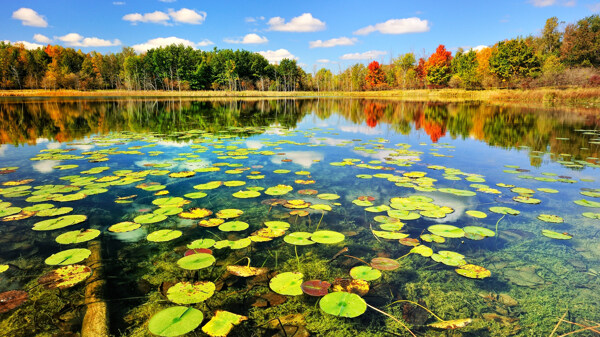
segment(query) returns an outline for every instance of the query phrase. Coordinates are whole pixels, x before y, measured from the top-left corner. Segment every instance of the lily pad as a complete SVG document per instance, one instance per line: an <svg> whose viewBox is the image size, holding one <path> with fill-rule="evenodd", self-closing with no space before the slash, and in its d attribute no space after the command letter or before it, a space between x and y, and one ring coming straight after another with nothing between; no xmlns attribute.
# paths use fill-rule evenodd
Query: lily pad
<svg viewBox="0 0 600 337"><path fill-rule="evenodd" d="M371 261L371 266L376 269L381 270L388 270L386 271L394 270L400 267L400 264L395 260L389 258L379 257L377 258L373 258Z"/></svg>
<svg viewBox="0 0 600 337"><path fill-rule="evenodd" d="M59 208L52 208L39 211L35 213L35 216L46 217L63 215L69 213L74 209L70 207L61 207Z"/></svg>
<svg viewBox="0 0 600 337"><path fill-rule="evenodd" d="M318 243L327 244L333 244L341 242L345 239L344 235L335 231L321 230L322 231L317 231L312 234L310 238L313 241Z"/></svg>
<svg viewBox="0 0 600 337"><path fill-rule="evenodd" d="M591 201L583 199L578 200L574 201L575 204L582 206L593 208L600 208L600 202Z"/></svg>
<svg viewBox="0 0 600 337"><path fill-rule="evenodd" d="M234 326L240 324L242 321L247 320L247 316L238 315L227 311L217 310L214 317L206 324L202 327L202 331L210 336L215 337L223 337L227 335L232 330Z"/></svg>
<svg viewBox="0 0 600 337"><path fill-rule="evenodd" d="M99 236L101 232L96 229L86 229L84 230L79 230L67 232L60 235L55 239L57 243L62 244L73 244L80 243L92 240Z"/></svg>
<svg viewBox="0 0 600 337"><path fill-rule="evenodd" d="M542 230L542 235L553 239L566 240L572 239L572 236L566 233L560 233L549 230Z"/></svg>
<svg viewBox="0 0 600 337"><path fill-rule="evenodd" d="M205 281L203 282L198 282L194 283L186 282L181 282L177 283L168 289L167 293L167 297L172 303L187 305L202 302L211 297L214 293L216 288L214 283L209 281Z"/></svg>
<svg viewBox="0 0 600 337"><path fill-rule="evenodd" d="M242 215L243 213L244 212L238 209L223 209L216 213L216 216L221 219L229 219L238 217Z"/></svg>
<svg viewBox="0 0 600 337"><path fill-rule="evenodd" d="M52 255L45 260L45 263L49 265L69 265L77 263L82 261L86 259L91 255L91 251L87 249L78 248L76 249L71 249L62 251Z"/></svg>
<svg viewBox="0 0 600 337"><path fill-rule="evenodd" d="M249 226L249 224L245 222L239 221L230 221L224 223L219 226L219 230L227 232L234 231L241 231L246 230Z"/></svg>
<svg viewBox="0 0 600 337"><path fill-rule="evenodd" d="M126 221L125 222L121 222L113 225L108 228L109 231L116 233L123 233L127 232L132 231L141 227L141 225L137 223Z"/></svg>
<svg viewBox="0 0 600 337"><path fill-rule="evenodd" d="M86 220L88 216L82 215L68 215L66 216L62 216L58 218L45 220L35 223L32 229L36 231L45 231L58 229L77 224L82 222Z"/></svg>
<svg viewBox="0 0 600 337"><path fill-rule="evenodd" d="M151 233L147 235L147 240L151 242L164 242L173 240L179 238L182 234L182 232L178 230L162 229L164 230L158 230Z"/></svg>
<svg viewBox="0 0 600 337"><path fill-rule="evenodd" d="M495 206L489 208L490 211L498 214L502 214L519 215L520 213L520 211L516 210L513 209L508 207Z"/></svg>
<svg viewBox="0 0 600 337"><path fill-rule="evenodd" d="M38 279L38 283L49 289L56 289L54 288L64 289L72 287L85 280L92 274L92 270L88 267L84 265L68 265L49 272Z"/></svg>
<svg viewBox="0 0 600 337"><path fill-rule="evenodd" d="M486 218L487 216L487 214L483 212L474 210L469 210L465 212L468 215L477 218Z"/></svg>
<svg viewBox="0 0 600 337"><path fill-rule="evenodd" d="M596 219L600 220L600 213L586 212L582 213L583 216L592 219Z"/></svg>
<svg viewBox="0 0 600 337"><path fill-rule="evenodd" d="M464 236L464 230L455 226L442 224L437 224L439 225L433 225L428 227L428 231L436 235L438 235L447 238L459 238Z"/></svg>
<svg viewBox="0 0 600 337"><path fill-rule="evenodd" d="M490 276L491 276L491 272L485 268L483 267L471 264L465 264L454 270L458 273L458 274L469 278L480 279L486 278Z"/></svg>
<svg viewBox="0 0 600 337"><path fill-rule="evenodd" d="M213 213L212 211L205 208L192 208L188 210L189 211L179 213L178 216L185 219L198 219L206 217L212 215Z"/></svg>
<svg viewBox="0 0 600 337"><path fill-rule="evenodd" d="M352 268L350 271L350 275L351 275L353 279L359 279L367 281L372 281L380 278L382 273L378 270L370 266L359 266Z"/></svg>
<svg viewBox="0 0 600 337"><path fill-rule="evenodd" d="M150 332L156 335L169 337L182 335L192 331L198 327L204 318L202 312L191 307L179 306L175 306L163 310L155 314L150 320L148 324L148 328Z"/></svg>
<svg viewBox="0 0 600 337"><path fill-rule="evenodd" d="M343 292L334 292L326 295L319 301L319 305L322 311L335 316L342 317L353 318L361 315L367 310L366 302L359 296L353 293Z"/></svg>
<svg viewBox="0 0 600 337"><path fill-rule="evenodd" d="M459 266L467 264L464 260L464 255L455 252L449 251L439 251L438 253L434 253L431 257L434 261L450 266Z"/></svg>
<svg viewBox="0 0 600 337"><path fill-rule="evenodd" d="M205 268L212 265L217 261L213 255L205 253L199 253L197 254L193 254L182 258L177 261L177 263L181 268L189 270L196 270Z"/></svg>
<svg viewBox="0 0 600 337"><path fill-rule="evenodd" d="M304 232L296 232L288 234L284 237L284 241L287 243L295 245L310 245L316 243L316 242L310 239L313 234L312 233Z"/></svg>
<svg viewBox="0 0 600 337"><path fill-rule="evenodd" d="M244 199L253 198L260 196L261 194L260 192L248 190L244 190L246 191L239 191L232 194L233 197L238 198Z"/></svg>
<svg viewBox="0 0 600 337"><path fill-rule="evenodd" d="M204 249L209 248L213 246L215 242L215 240L211 239L199 239L194 241L187 245L187 248L192 249Z"/></svg>
<svg viewBox="0 0 600 337"><path fill-rule="evenodd" d="M134 222L140 224L148 224L155 223L166 220L167 219L166 215L150 213L149 214L145 214L141 215L138 216L133 219Z"/></svg>
<svg viewBox="0 0 600 337"><path fill-rule="evenodd" d="M336 194L330 193L326 193L322 194L318 194L317 197L318 198L324 200L335 200L340 198L340 196Z"/></svg>
<svg viewBox="0 0 600 337"><path fill-rule="evenodd" d="M475 226L466 226L462 229L465 233L478 235L484 237L493 237L495 236L495 232L489 229L483 227Z"/></svg>
<svg viewBox="0 0 600 337"><path fill-rule="evenodd" d="M228 272L236 276L244 277L248 277L260 275L265 274L268 270L268 268L263 268L265 267L260 268L248 266L235 265L231 265L226 268Z"/></svg>
<svg viewBox="0 0 600 337"><path fill-rule="evenodd" d="M277 275L269 281L269 285L272 290L277 293L283 295L295 296L302 295L302 290L301 286L303 282L303 274L298 272L286 272Z"/></svg>
<svg viewBox="0 0 600 337"><path fill-rule="evenodd" d="M410 251L410 253L418 254L424 257L430 257L433 255L433 251L430 247L423 245L413 247Z"/></svg>
<svg viewBox="0 0 600 337"><path fill-rule="evenodd" d="M326 281L316 280L305 281L301 286L304 293L313 296L319 297L324 296L328 293L328 289L331 287L331 283Z"/></svg>
<svg viewBox="0 0 600 337"><path fill-rule="evenodd" d="M556 215L546 214L539 214L537 218L542 221L552 223L563 223L564 221L565 220L561 217Z"/></svg>

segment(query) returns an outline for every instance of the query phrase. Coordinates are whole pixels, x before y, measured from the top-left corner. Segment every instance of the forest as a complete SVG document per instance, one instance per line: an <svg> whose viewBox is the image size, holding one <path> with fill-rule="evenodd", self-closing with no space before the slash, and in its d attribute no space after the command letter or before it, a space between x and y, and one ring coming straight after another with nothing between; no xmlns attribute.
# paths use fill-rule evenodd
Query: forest
<svg viewBox="0 0 600 337"><path fill-rule="evenodd" d="M19 44L0 42L0 89L62 89L95 90L101 89L178 91L196 90L323 91L349 91L405 89L440 88L487 89L496 88L577 87L600 87L600 15L592 15L573 23L565 24L554 17L547 20L539 35L508 39L478 50L458 50L453 54L441 43L433 54L419 57L412 52L390 58L388 63L373 61L366 66L359 62L335 73L326 68L313 68L313 73L307 72L298 65L296 60L284 59L277 64L271 64L260 54L244 50L216 49L204 51L181 45L173 45L152 49L137 55L131 47L124 47L121 52L103 54L93 51L88 53L56 45L30 50Z"/></svg>

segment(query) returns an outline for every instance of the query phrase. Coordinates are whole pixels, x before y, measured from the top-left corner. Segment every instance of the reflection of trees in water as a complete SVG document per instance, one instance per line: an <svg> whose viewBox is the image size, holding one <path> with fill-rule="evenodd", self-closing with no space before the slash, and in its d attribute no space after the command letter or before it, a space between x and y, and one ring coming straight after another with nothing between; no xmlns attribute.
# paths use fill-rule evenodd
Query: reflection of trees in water
<svg viewBox="0 0 600 337"><path fill-rule="evenodd" d="M0 143L31 144L40 138L62 141L80 139L92 134L116 131L149 132L165 134L192 129L199 129L210 132L219 132L233 128L238 136L247 136L257 131L244 128L277 125L287 128L294 128L306 115L314 113L317 118L326 119L336 115L354 123L374 127L384 124L395 132L407 135L413 130L424 130L435 143L448 134L453 138L471 138L504 148L529 147L531 151L552 152L556 160L561 153L571 154L573 160L585 160L589 157L598 157L599 146L588 143L590 137L574 130L581 129L597 129L600 124L599 115L558 112L554 110L508 107L487 104L473 103L408 102L365 99L294 99L252 100L134 99L53 99L35 100L6 100L0 103ZM532 155L532 164L539 165L540 159ZM569 138L568 142L556 138Z"/></svg>

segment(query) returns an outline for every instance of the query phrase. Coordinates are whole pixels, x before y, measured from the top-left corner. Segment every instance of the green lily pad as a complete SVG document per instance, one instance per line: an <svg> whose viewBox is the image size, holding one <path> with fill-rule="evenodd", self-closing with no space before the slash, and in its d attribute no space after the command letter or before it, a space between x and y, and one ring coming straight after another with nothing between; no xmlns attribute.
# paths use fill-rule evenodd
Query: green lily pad
<svg viewBox="0 0 600 337"><path fill-rule="evenodd" d="M592 219L596 219L600 220L600 213L586 212L582 213L583 216Z"/></svg>
<svg viewBox="0 0 600 337"><path fill-rule="evenodd" d="M13 215L21 212L22 210L22 208L18 207L6 207L8 208L0 209L0 217L3 217Z"/></svg>
<svg viewBox="0 0 600 337"><path fill-rule="evenodd" d="M294 189L292 188L294 187L287 185L278 185L276 186L270 187L266 189L264 193L268 195L277 196L286 194Z"/></svg>
<svg viewBox="0 0 600 337"><path fill-rule="evenodd" d="M180 197L165 197L163 198L159 198L152 201L152 204L156 205L160 207L175 206L177 206L186 200Z"/></svg>
<svg viewBox="0 0 600 337"><path fill-rule="evenodd" d="M45 260L45 263L49 265L69 265L77 263L82 261L86 259L91 255L91 251L87 249L78 248L72 249L62 251L52 255Z"/></svg>
<svg viewBox="0 0 600 337"><path fill-rule="evenodd" d="M405 238L409 236L409 234L399 232L379 231L373 230L373 234L379 237L386 239L393 240L397 240Z"/></svg>
<svg viewBox="0 0 600 337"><path fill-rule="evenodd" d="M196 329L201 323L204 318L202 312L191 307L179 306L175 306L163 310L155 314L149 321L148 326L149 331L155 335L169 337L183 335Z"/></svg>
<svg viewBox="0 0 600 337"><path fill-rule="evenodd" d="M0 273L3 273L9 269L9 265L0 264Z"/></svg>
<svg viewBox="0 0 600 337"><path fill-rule="evenodd" d="M178 260L177 263L181 268L189 270L196 270L205 268L212 265L217 261L213 255L205 253L198 253L186 256Z"/></svg>
<svg viewBox="0 0 600 337"><path fill-rule="evenodd" d="M166 207L160 207L152 212L154 214L159 215L163 215L167 216L174 215L181 213L183 210L183 208L177 207L170 206Z"/></svg>
<svg viewBox="0 0 600 337"><path fill-rule="evenodd" d="M365 208L365 211L375 213L389 211L390 209L390 207L386 205L380 205L378 206L373 206Z"/></svg>
<svg viewBox="0 0 600 337"><path fill-rule="evenodd" d="M465 212L468 215L477 218L486 218L487 216L487 214L483 212L474 210L469 210Z"/></svg>
<svg viewBox="0 0 600 337"><path fill-rule="evenodd" d="M545 193L556 194L554 193L559 193L559 191L555 189L547 188L537 188L537 190Z"/></svg>
<svg viewBox="0 0 600 337"><path fill-rule="evenodd" d="M284 231L290 228L290 224L288 222L280 221L267 221L263 224L267 227L276 230L284 230Z"/></svg>
<svg viewBox="0 0 600 337"><path fill-rule="evenodd" d="M310 238L313 241L318 243L327 244L333 244L341 242L345 239L344 235L335 231L321 230L322 231L317 231L312 234Z"/></svg>
<svg viewBox="0 0 600 337"><path fill-rule="evenodd" d="M456 269L455 270L458 274L468 278L481 279L491 276L491 272L487 269L483 267L471 264L465 264L460 266Z"/></svg>
<svg viewBox="0 0 600 337"><path fill-rule="evenodd" d="M358 279L366 281L372 281L380 278L382 273L378 270L370 266L359 266L352 268L350 271L350 275L351 275L353 279Z"/></svg>
<svg viewBox="0 0 600 337"><path fill-rule="evenodd" d="M435 261L450 266L460 266L466 264L465 260L464 259L464 255L455 252L449 251L440 251L437 253L432 254L431 258Z"/></svg>
<svg viewBox="0 0 600 337"><path fill-rule="evenodd" d="M193 193L188 193L183 196L190 199L198 199L203 198L207 196L207 193L201 192L191 192Z"/></svg>
<svg viewBox="0 0 600 337"><path fill-rule="evenodd" d="M147 240L151 242L164 242L173 240L180 237L182 234L182 232L178 230L162 229L164 230L158 230L151 233L147 235Z"/></svg>
<svg viewBox="0 0 600 337"><path fill-rule="evenodd" d="M420 237L423 241L428 242L443 243L447 240L443 237L438 235L432 234L422 234Z"/></svg>
<svg viewBox="0 0 600 337"><path fill-rule="evenodd" d="M336 194L329 193L326 193L322 194L318 194L317 197L318 198L322 200L335 200L340 198L340 196Z"/></svg>
<svg viewBox="0 0 600 337"><path fill-rule="evenodd" d="M591 201L583 199L579 200L574 201L575 204L582 206L594 208L600 208L600 202Z"/></svg>
<svg viewBox="0 0 600 337"><path fill-rule="evenodd" d="M202 331L212 337L222 337L228 335L235 325L237 325L248 318L246 316L238 315L227 311L217 310L214 317L206 324L202 327Z"/></svg>
<svg viewBox="0 0 600 337"><path fill-rule="evenodd" d="M490 211L499 214L505 214L516 215L520 214L520 211L516 210L513 209L508 207L495 206L489 208Z"/></svg>
<svg viewBox="0 0 600 337"><path fill-rule="evenodd" d="M219 249L228 248L236 250L237 249L242 249L248 247L252 242L253 241L249 238L242 238L244 239L234 240L224 240L218 241L212 246L216 249Z"/></svg>
<svg viewBox="0 0 600 337"><path fill-rule="evenodd" d="M269 285L272 290L277 293L283 295L295 296L302 295L303 293L301 286L303 282L303 274L298 272L285 272L277 275L269 281Z"/></svg>
<svg viewBox="0 0 600 337"><path fill-rule="evenodd" d="M38 283L49 289L64 289L72 287L85 280L92 274L92 270L88 267L84 265L67 265L52 271L44 275L38 279Z"/></svg>
<svg viewBox="0 0 600 337"><path fill-rule="evenodd" d="M563 223L564 221L565 220L561 217L556 215L546 214L539 214L537 218L542 221L552 223Z"/></svg>
<svg viewBox="0 0 600 337"><path fill-rule="evenodd" d="M194 241L187 245L187 248L192 249L200 249L204 248L204 249L212 247L215 243L216 241L212 239L199 239Z"/></svg>
<svg viewBox="0 0 600 337"><path fill-rule="evenodd" d="M465 226L462 230L466 233L477 235L484 237L493 237L495 236L495 232L489 229L483 227L475 226Z"/></svg>
<svg viewBox="0 0 600 337"><path fill-rule="evenodd" d="M141 227L141 225L137 223L126 221L125 222L121 222L113 225L108 228L109 232L119 233L123 233L127 232L132 231Z"/></svg>
<svg viewBox="0 0 600 337"><path fill-rule="evenodd" d="M67 232L60 235L55 239L57 243L62 244L73 244L85 242L92 240L99 236L101 232L96 229L86 229L84 230L79 230Z"/></svg>
<svg viewBox="0 0 600 337"><path fill-rule="evenodd" d="M549 230L542 230L542 235L553 239L566 240L572 239L572 236L568 234L564 233L560 233Z"/></svg>
<svg viewBox="0 0 600 337"><path fill-rule="evenodd" d="M223 209L216 213L216 216L221 219L229 219L238 217L242 215L243 213L243 211L238 209Z"/></svg>
<svg viewBox="0 0 600 337"><path fill-rule="evenodd" d="M70 207L61 207L59 208L52 208L38 211L35 215L37 216L44 217L56 216L63 215L69 213L74 209Z"/></svg>
<svg viewBox="0 0 600 337"><path fill-rule="evenodd" d="M260 196L261 194L260 192L247 190L245 191L239 191L232 194L233 197L238 198L244 199L253 198Z"/></svg>
<svg viewBox="0 0 600 337"><path fill-rule="evenodd" d="M62 228L80 223L86 220L88 216L82 215L69 215L63 216L58 218L45 220L35 223L32 229L36 231L42 231L53 230Z"/></svg>
<svg viewBox="0 0 600 337"><path fill-rule="evenodd" d="M194 283L186 282L181 282L177 283L168 289L167 293L167 297L172 303L187 305L202 302L211 297L214 293L216 288L214 283L209 281L205 281L203 282L198 282Z"/></svg>
<svg viewBox="0 0 600 337"><path fill-rule="evenodd" d="M312 233L304 232L295 232L289 234L284 237L284 241L289 244L298 245L310 245L316 243L315 241L310 240Z"/></svg>
<svg viewBox="0 0 600 337"><path fill-rule="evenodd" d="M150 213L149 214L145 214L141 215L138 216L133 219L134 222L140 224L148 224L155 223L166 220L167 219L166 215Z"/></svg>
<svg viewBox="0 0 600 337"><path fill-rule="evenodd" d="M245 222L239 221L229 221L219 225L218 229L225 232L236 231L241 231L246 230L249 226L249 224Z"/></svg>
<svg viewBox="0 0 600 337"><path fill-rule="evenodd" d="M324 312L335 316L342 317L353 318L361 315L367 310L366 302L359 296L353 293L343 292L333 292L326 295L319 301L319 306Z"/></svg>
<svg viewBox="0 0 600 337"><path fill-rule="evenodd" d="M47 203L43 203L41 204L37 204L32 206L26 207L23 208L23 211L36 212L43 210L54 208L54 205Z"/></svg>
<svg viewBox="0 0 600 337"><path fill-rule="evenodd" d="M520 195L521 196L517 196L513 197L513 200L520 203L531 204L537 204L541 203L541 200L539 199L534 198Z"/></svg>
<svg viewBox="0 0 600 337"><path fill-rule="evenodd" d="M464 230L455 226L442 224L436 224L438 225L433 225L428 227L428 231L436 235L447 238L459 238L464 236Z"/></svg>
<svg viewBox="0 0 600 337"><path fill-rule="evenodd" d="M414 247L410 250L410 253L418 254L424 257L430 257L433 255L433 251L430 247L423 245L419 245Z"/></svg>

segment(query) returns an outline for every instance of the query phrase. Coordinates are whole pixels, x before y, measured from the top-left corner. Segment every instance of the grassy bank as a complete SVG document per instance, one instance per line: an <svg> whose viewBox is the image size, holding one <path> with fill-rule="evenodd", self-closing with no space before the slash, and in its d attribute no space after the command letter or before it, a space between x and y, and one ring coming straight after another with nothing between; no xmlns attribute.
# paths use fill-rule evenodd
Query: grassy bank
<svg viewBox="0 0 600 337"><path fill-rule="evenodd" d="M543 89L520 90L486 90L472 91L457 89L419 90L399 90L356 92L342 92L338 91L326 92L308 92L304 91L286 92L260 91L143 91L109 90L84 91L72 90L8 90L0 91L0 97L97 97L101 96L122 97L196 97L200 98L223 97L263 97L267 98L288 97L345 97L420 100L457 101L469 100L497 102L544 103L567 104L580 104L596 106L600 106L600 88L572 88L564 89L542 88Z"/></svg>

